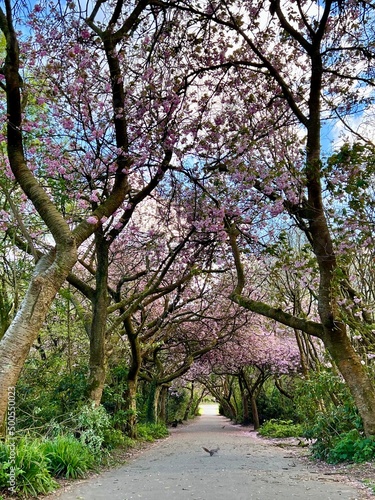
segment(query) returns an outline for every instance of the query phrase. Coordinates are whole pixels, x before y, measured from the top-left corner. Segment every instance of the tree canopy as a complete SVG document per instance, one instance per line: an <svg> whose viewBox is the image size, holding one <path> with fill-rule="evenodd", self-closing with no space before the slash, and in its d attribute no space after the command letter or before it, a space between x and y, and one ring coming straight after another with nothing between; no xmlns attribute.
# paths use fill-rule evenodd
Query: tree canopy
<svg viewBox="0 0 375 500"><path fill-rule="evenodd" d="M127 416L123 428L133 435L137 418L137 396L146 383L153 387L148 406L157 412L163 393L179 378L189 381L211 375L236 376L243 394L256 394L251 378L257 369L265 379L301 371L305 376L328 358L348 386L368 436L375 436L373 276L373 143L369 123L373 108L374 15L372 6L364 2L306 1L189 1L41 2L34 4L6 0L0 11L0 28L4 37L1 72L0 224L4 274L0 287L0 422L5 422L8 388L16 385L33 345L41 347L40 336L60 296L67 300L86 334L87 397L100 406L110 370L125 362L123 400L118 405ZM340 139L325 140L329 130L340 130Z"/></svg>

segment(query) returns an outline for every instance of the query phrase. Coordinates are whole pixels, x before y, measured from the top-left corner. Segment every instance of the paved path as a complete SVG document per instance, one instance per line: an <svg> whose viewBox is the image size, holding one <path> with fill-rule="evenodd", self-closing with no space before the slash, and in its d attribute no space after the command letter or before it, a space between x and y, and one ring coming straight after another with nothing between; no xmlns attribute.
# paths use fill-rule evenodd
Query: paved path
<svg viewBox="0 0 375 500"><path fill-rule="evenodd" d="M307 499L318 500L352 500L361 498L361 492L338 476L325 476L290 451L275 446L256 437L246 429L233 425L224 416L204 415L190 423L174 428L170 437L153 445L128 464L104 473L98 476L70 486L64 491L55 492L54 498L61 500L131 500L135 499L152 500L273 500ZM211 456L203 450L202 446L212 449L220 446L219 452Z"/></svg>

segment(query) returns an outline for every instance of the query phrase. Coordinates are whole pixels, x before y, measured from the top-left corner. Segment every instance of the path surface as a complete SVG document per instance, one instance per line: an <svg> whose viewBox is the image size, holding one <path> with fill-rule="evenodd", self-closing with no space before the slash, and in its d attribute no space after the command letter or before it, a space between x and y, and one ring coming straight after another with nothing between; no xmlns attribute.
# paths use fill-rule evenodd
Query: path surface
<svg viewBox="0 0 375 500"><path fill-rule="evenodd" d="M256 437L246 429L233 425L224 417L212 415L205 415L199 417L192 422L173 429L170 437L153 445L129 463L98 476L67 487L65 491L57 491L53 497L59 500L131 500L135 499L152 500L287 500L293 499L336 500L352 500L362 498L359 490L339 476L325 476L289 450L281 449ZM212 457L202 449L202 446L212 449L220 446L219 452Z"/></svg>

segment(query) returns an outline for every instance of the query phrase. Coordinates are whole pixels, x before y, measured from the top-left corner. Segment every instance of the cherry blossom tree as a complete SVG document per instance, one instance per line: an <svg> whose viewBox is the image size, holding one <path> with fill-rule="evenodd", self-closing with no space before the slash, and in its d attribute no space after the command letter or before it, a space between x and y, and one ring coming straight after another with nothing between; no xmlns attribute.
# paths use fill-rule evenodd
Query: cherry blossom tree
<svg viewBox="0 0 375 500"><path fill-rule="evenodd" d="M365 208L370 206L371 140L363 136L358 138L370 153L358 155L358 148L343 148L337 156L327 160L321 149L322 125L334 117L348 126L347 113L360 113L372 104L373 16L369 5L356 3L295 1L197 2L189 0L122 2L62 3L39 2L29 11L24 3L6 0L0 12L0 28L7 40L0 82L4 98L0 103L7 151L1 163L1 185L5 201L0 223L14 243L33 257L35 270L22 304L0 343L0 423L5 417L7 387L15 385L22 366L55 297L67 278L81 287L77 261L96 279L95 287L85 289L93 305L90 393L98 402L105 374L105 343L109 313L119 314L114 327L124 327L129 340L161 341L166 347L150 352L150 358L162 359L163 372L170 366L169 378L188 364L173 365L190 351L199 353L199 338L174 343L183 327L175 320L172 336L155 327L181 291L193 294L194 258L205 264L204 253L214 240L222 243L216 255L210 253L213 271L228 264L221 251L228 240L238 278L232 284L231 300L242 308L278 322L307 336L321 339L347 383L359 409L367 436L375 435L375 394L373 381L357 350L355 331L361 330L371 341L374 321L359 279L353 279L347 262L353 257L354 242L372 248L372 218ZM135 270L135 280L121 274L111 296L110 258L117 242L125 232L138 208L158 188L158 202L173 197L178 185L188 186L184 203L175 208L190 226L183 234L173 236L188 250L185 263L170 246L159 269L146 277L147 260ZM295 272L296 284L287 293L309 287L310 305L296 296L292 306L268 287L261 293L251 266L257 261L265 274L272 250L280 265ZM299 231L310 254L287 259L287 251L296 253L293 244L280 251L280 242L291 229ZM192 210L199 191L206 210ZM190 235L200 234L197 246L190 246ZM166 173L173 170L174 182L165 183ZM164 234L157 234L156 246L163 246ZM140 328L147 322L150 328L143 338ZM139 352L135 348L133 360L139 369ZM216 310L211 316L214 325L220 314ZM134 285L135 295L129 292L126 283ZM356 224L356 211L361 214L361 225Z"/></svg>
<svg viewBox="0 0 375 500"><path fill-rule="evenodd" d="M276 329L273 321L257 319L254 315L250 315L246 324L236 332L229 341L206 354L192 369L187 376L191 377L193 373L215 396L228 411L231 418L237 419L238 405L231 402L233 391L233 381L228 384L223 384L219 390L215 389L218 379L230 380L232 377L237 381L241 395L241 408L244 422L248 422L248 408L251 407L253 420L255 428L259 428L259 417L257 407L257 399L264 384L270 377L300 372L301 364L300 352L294 334L286 329ZM226 394L225 388L232 387L232 391Z"/></svg>
<svg viewBox="0 0 375 500"><path fill-rule="evenodd" d="M212 197L215 209L226 214L226 222L238 275L238 281L231 298L243 307L322 340L349 387L361 414L366 435L375 435L375 391L373 381L351 341L342 306L343 296L350 295L356 302L359 292L350 286L345 260L348 248L353 244L353 226L343 234L338 228L342 197L330 197L330 185L350 184L351 174L361 169L351 161L339 162L334 169L327 169L321 145L322 125L334 118L346 123L348 113L360 113L373 103L372 63L373 59L373 12L370 6L358 3L344 4L330 0L318 4L304 1L288 2L273 0L268 3L260 2L165 2L194 16L201 50L191 74L202 76L207 90L198 89L194 100L204 112L200 118L200 126L193 149L199 159L189 173ZM285 310L272 300L261 301L251 295L251 281L242 268L242 252L257 253L277 240L279 233L295 226L303 235L313 254L318 272L316 303L317 316ZM368 226L355 224L355 232L367 232ZM363 318L363 323L373 324L372 318Z"/></svg>
<svg viewBox="0 0 375 500"><path fill-rule="evenodd" d="M144 356L165 342L165 338L174 335L170 325L180 314L184 305L198 303L199 307L204 288L191 285L198 279L204 281L203 276L211 274L209 251L206 246L200 244L198 234L194 242L190 241L191 231L179 234L176 224L168 226L161 220L156 227L150 224L151 220L149 212L146 217L149 228L142 230L140 226L132 224L125 230L112 248L111 265L109 271L108 300L106 307L107 322L104 340L104 350L117 352L118 336L127 341L129 352L129 371L127 375L127 393L123 395L126 402L125 410L129 417L125 427L128 433L135 434L136 417L137 413L136 404L138 381ZM91 292L87 289L89 285L81 286L81 279L77 287L90 298ZM107 355L103 355L98 362L105 364ZM186 311L182 316L188 322ZM91 269L95 276L95 266ZM164 236L159 239L160 231Z"/></svg>
<svg viewBox="0 0 375 500"><path fill-rule="evenodd" d="M0 347L0 422L4 421L8 387L15 385L24 362L53 300L77 261L79 248L90 238L95 236L98 252L104 259L104 267L98 277L96 303L96 319L105 301L105 295L98 291L106 289L106 254L108 245L124 227L139 202L149 195L163 177L170 164L174 139L171 122L180 102L176 88L159 61L158 71L148 69L149 55L156 45L148 41L156 29L155 41L163 39L157 13L147 1L129 4L119 1L112 5L104 5L102 1L92 2L90 12L72 3L37 3L30 12L26 5L8 0L0 11L0 27L6 41L6 55L3 61L1 87L4 95L2 120L6 127L7 156L2 164L3 175L15 185L6 187L9 200L21 196L22 204L17 211L18 245L31 251L36 262L35 271L18 312L2 339ZM94 321L99 343L93 342L93 349L102 350L103 323ZM38 223L39 231L32 233L28 225L30 214ZM30 94L37 95L36 105L30 112L27 103ZM2 222L12 231L3 212ZM92 367L102 378L101 368ZM166 23L162 12L161 26ZM19 185L23 194L16 192Z"/></svg>
<svg viewBox="0 0 375 500"><path fill-rule="evenodd" d="M201 278L191 287L185 291L187 298L176 309L166 325L145 347L142 367L140 373L140 378L148 382L153 389L150 395L152 399L149 406L150 410L150 417L155 420L165 418L165 400L159 402L159 398L163 395L175 380L179 379L192 370L196 362L213 350L226 343L246 322L246 314L239 314L237 306L233 306L228 299L227 288L221 280L212 279L208 274L206 284Z"/></svg>

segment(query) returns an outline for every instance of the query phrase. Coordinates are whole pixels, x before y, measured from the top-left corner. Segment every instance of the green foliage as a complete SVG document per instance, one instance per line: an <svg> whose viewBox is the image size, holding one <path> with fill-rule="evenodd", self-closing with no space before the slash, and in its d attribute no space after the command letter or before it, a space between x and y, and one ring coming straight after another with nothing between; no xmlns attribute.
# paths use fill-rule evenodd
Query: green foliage
<svg viewBox="0 0 375 500"><path fill-rule="evenodd" d="M128 409L130 410L119 410L114 414L112 418L113 426L117 429L126 429L127 427L127 423L132 415L134 414L134 410Z"/></svg>
<svg viewBox="0 0 375 500"><path fill-rule="evenodd" d="M334 435L349 431L354 428L361 429L362 423L357 411L352 397L347 386L341 378L327 370L318 372L312 373L309 379L301 381L297 387L295 400L296 406L296 411L300 419L309 431L309 437L314 438L318 438L326 433Z"/></svg>
<svg viewBox="0 0 375 500"><path fill-rule="evenodd" d="M305 429L304 436L315 440L312 449L313 456L331 463L346 461L362 462L368 460L372 460L375 456L375 446L374 441L363 437L363 425L353 400L346 385L340 378L328 370L311 374L311 378L301 383L297 391L296 408Z"/></svg>
<svg viewBox="0 0 375 500"><path fill-rule="evenodd" d="M85 476L88 471L93 469L102 457L103 447L108 449L120 445L130 447L134 446L135 441L123 436L121 432L108 427L109 418L103 407L95 408L87 407L82 409L78 420L81 425L85 425L79 440L70 435L60 435L51 440L41 439L21 439L14 442L16 451L15 458L11 461L11 447L9 442L4 443L0 442L0 489L8 490L12 475L14 479L17 495L36 496L49 493L58 487L54 477L63 477L73 479ZM167 435L168 431L164 426L158 425L144 426L143 432L144 438L149 441Z"/></svg>
<svg viewBox="0 0 375 500"><path fill-rule="evenodd" d="M359 463L369 461L375 459L375 439L371 438L365 438L359 433L357 429L352 430L339 436L334 440L334 444L331 449L325 451L325 460L329 463L335 464L341 462L349 461ZM321 446L316 447L314 455L319 458L321 454Z"/></svg>
<svg viewBox="0 0 375 500"><path fill-rule="evenodd" d="M52 353L46 361L35 357L30 357L25 364L21 377L17 384L17 428L21 430L36 431L40 434L48 434L51 428L51 422L54 424L65 421L70 412L74 411L79 405L83 404L87 382L87 367L76 366L70 373L66 368L66 363L60 353Z"/></svg>
<svg viewBox="0 0 375 500"><path fill-rule="evenodd" d="M11 453L10 443L2 443L0 447L0 462L2 462L2 466L0 474L0 487L5 489L9 487L12 470L14 467L15 483L15 488L18 494L23 495L35 496L49 493L56 489L58 485L51 475L48 468L49 462L46 456L39 440L31 440L21 439L15 442L16 452L14 462L10 460L10 451Z"/></svg>
<svg viewBox="0 0 375 500"><path fill-rule="evenodd" d="M308 438L317 440L316 447L320 445L323 449L328 450L335 444L337 437L354 429L358 431L362 431L362 423L354 404L346 404L333 407L329 412L323 411L317 411L315 421L305 432L305 436Z"/></svg>
<svg viewBox="0 0 375 500"><path fill-rule="evenodd" d="M70 411L85 399L85 393L87 386L87 368L75 367L77 368L70 373L64 373L59 379L52 394L53 399L59 401L60 405L60 411L63 413Z"/></svg>
<svg viewBox="0 0 375 500"><path fill-rule="evenodd" d="M75 479L83 476L94 466L94 458L90 453L88 448L72 437L66 436L60 436L51 441L46 441L43 445L42 449L48 461L48 469L54 477L62 476Z"/></svg>
<svg viewBox="0 0 375 500"><path fill-rule="evenodd" d="M107 381L103 391L101 404L105 407L108 412L120 421L122 417L118 413L122 413L125 402L124 397L128 388L127 381L129 367L116 360L117 364L109 369L107 376Z"/></svg>
<svg viewBox="0 0 375 500"><path fill-rule="evenodd" d="M295 424L290 420L283 420L271 419L263 424L258 431L261 436L268 437L276 438L295 437L299 437L303 435L303 427L299 424Z"/></svg>
<svg viewBox="0 0 375 500"><path fill-rule="evenodd" d="M156 384L152 381L147 387L148 391L148 395L146 400L145 411L146 422L151 423L155 423L156 416L155 413L154 402L155 398Z"/></svg>
<svg viewBox="0 0 375 500"><path fill-rule="evenodd" d="M76 416L76 431L82 444L86 445L93 454L100 454L101 451L106 442L106 436L109 436L108 432L111 428L111 422L108 414L103 406L96 407L92 404L81 407L78 414Z"/></svg>
<svg viewBox="0 0 375 500"><path fill-rule="evenodd" d="M55 424L65 422L69 414L84 403L87 384L87 347L89 342L79 315L70 305L67 290L63 290L54 302L44 327L34 344L29 356L23 368L21 376L17 384L17 430L27 431L44 435L49 433L51 420Z"/></svg>
<svg viewBox="0 0 375 500"><path fill-rule="evenodd" d="M147 423L149 424L138 424L137 431L139 439L146 441L153 441L157 439L165 438L170 434L165 424Z"/></svg>
<svg viewBox="0 0 375 500"><path fill-rule="evenodd" d="M358 143L351 145L347 143L342 145L340 150L332 155L328 160L326 165L323 169L323 173L328 180L327 186L330 192L338 197L344 194L347 196L347 207L352 210L359 211L369 204L369 199L365 197L366 190L371 185L374 171L373 151L365 145ZM346 182L342 183L332 182L336 174L344 170L349 174ZM346 211L342 212L345 216Z"/></svg>
<svg viewBox="0 0 375 500"><path fill-rule="evenodd" d="M103 432L103 445L106 449L111 450L117 447L121 446L125 446L129 444L126 440L126 437L121 430L117 429L109 428L111 429L105 429Z"/></svg>
<svg viewBox="0 0 375 500"><path fill-rule="evenodd" d="M180 387L178 390L171 391L168 397L167 406L167 421L170 422L183 420L189 399L189 394L187 390Z"/></svg>
<svg viewBox="0 0 375 500"><path fill-rule="evenodd" d="M273 380L269 379L265 383L257 399L257 403L259 415L263 421L273 419L292 420L296 420L296 414L294 402L280 393L280 391L276 388ZM283 381L287 387L288 392L294 393L294 379L284 376Z"/></svg>

